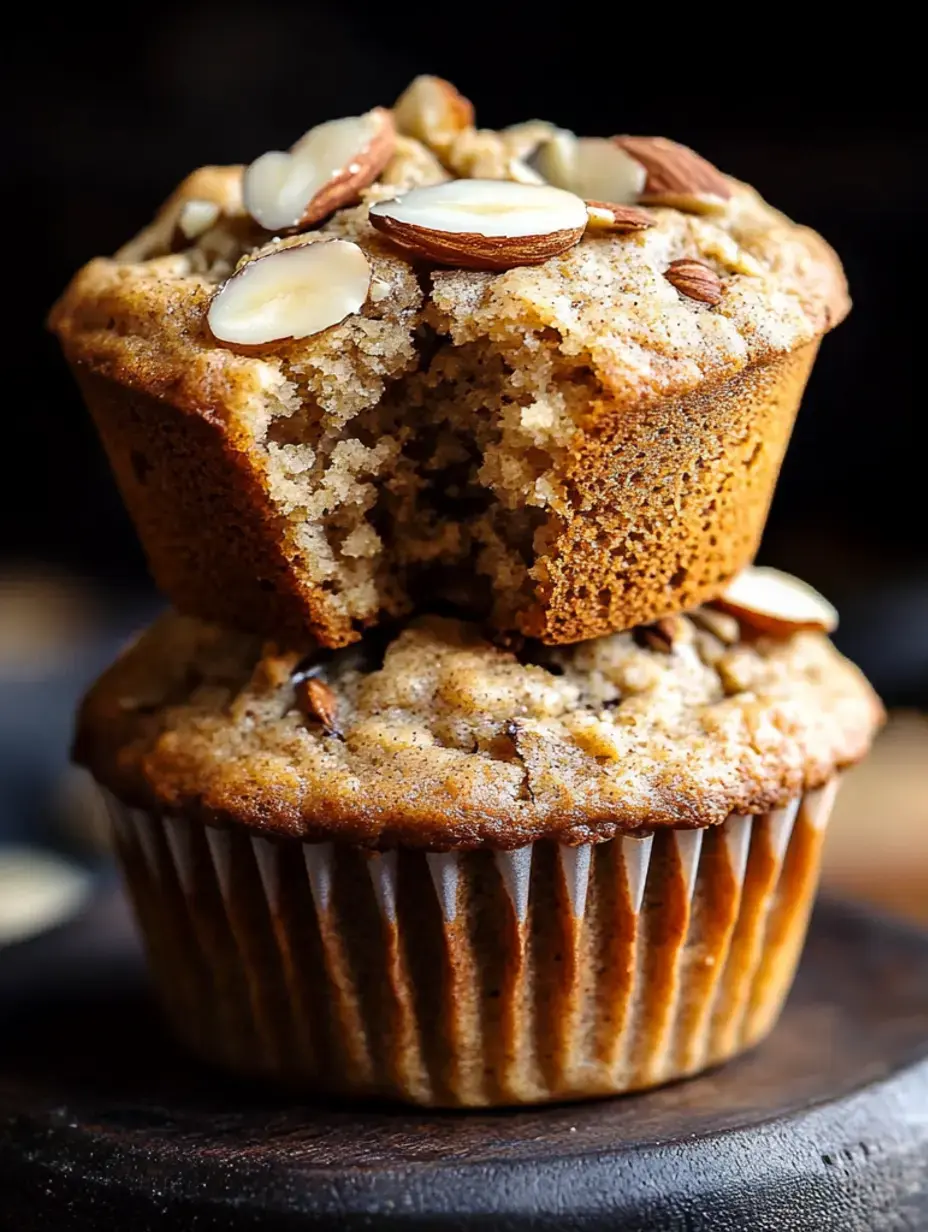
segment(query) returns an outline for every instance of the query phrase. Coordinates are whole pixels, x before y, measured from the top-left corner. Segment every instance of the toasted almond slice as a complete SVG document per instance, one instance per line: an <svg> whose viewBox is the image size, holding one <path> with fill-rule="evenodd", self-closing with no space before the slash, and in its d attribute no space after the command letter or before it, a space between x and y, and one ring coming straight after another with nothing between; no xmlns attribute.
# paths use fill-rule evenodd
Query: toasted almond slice
<svg viewBox="0 0 928 1232"><path fill-rule="evenodd" d="M415 78L394 104L393 113L397 130L403 134L415 138L439 153L445 152L459 133L474 125L474 107L450 82L435 76L423 75Z"/></svg>
<svg viewBox="0 0 928 1232"><path fill-rule="evenodd" d="M283 247L246 263L215 293L206 316L211 332L218 341L246 347L312 336L336 325L360 310L368 296L372 273L366 256L356 243L336 239Z"/></svg>
<svg viewBox="0 0 928 1232"><path fill-rule="evenodd" d="M403 248L436 263L476 269L502 269L539 263L570 248L581 239L587 220L585 202L571 193L546 185L531 185L499 180L461 179L412 191L392 201L382 202L371 207L370 220L373 226Z"/></svg>
<svg viewBox="0 0 928 1232"><path fill-rule="evenodd" d="M185 238L189 240L194 240L211 228L216 222L220 216L221 211L218 202L202 199L192 199L187 201L182 205L178 218L178 228Z"/></svg>
<svg viewBox="0 0 928 1232"><path fill-rule="evenodd" d="M633 206L619 205L608 202L587 200L586 204L588 217L588 224L591 229L625 232L646 229L655 225L655 219L645 211Z"/></svg>
<svg viewBox="0 0 928 1232"><path fill-rule="evenodd" d="M740 640L740 626L736 618L732 614L706 607L701 607L688 613L689 617L697 627L710 634L727 646L736 645Z"/></svg>
<svg viewBox="0 0 928 1232"><path fill-rule="evenodd" d="M541 144L531 160L531 164L549 183L575 193L588 200L627 204L636 202L645 184L646 172L643 166L608 138L579 138L567 130L558 130L546 141Z"/></svg>
<svg viewBox="0 0 928 1232"><path fill-rule="evenodd" d="M643 166L646 172L646 179L640 193L640 200L645 203L665 205L692 212L713 212L721 209L732 194L727 178L713 165L689 148L666 138L651 137L618 136L613 139L616 145Z"/></svg>
<svg viewBox="0 0 928 1232"><path fill-rule="evenodd" d="M549 122L535 119L514 124L502 130L499 135L507 149L513 157L523 161L530 159L538 150L540 146L549 140L561 130Z"/></svg>
<svg viewBox="0 0 928 1232"><path fill-rule="evenodd" d="M275 232L311 226L336 209L355 201L362 189L373 182L391 158L395 145L395 129L391 113L383 108L377 108L361 116L329 121L310 130L288 152L272 151L261 156L246 169L243 188L245 207L262 227Z"/></svg>
<svg viewBox="0 0 928 1232"><path fill-rule="evenodd" d="M511 157L506 165L506 174L504 178L523 184L538 185L544 185L547 181L525 161L516 157Z"/></svg>
<svg viewBox="0 0 928 1232"><path fill-rule="evenodd" d="M295 689L295 694L298 705L310 722L320 722L327 734L338 734L338 698L329 685L318 678L310 678L297 682Z"/></svg>
<svg viewBox="0 0 928 1232"><path fill-rule="evenodd" d="M679 615L662 617L650 624L636 627L633 631L633 637L636 643L643 648L650 649L658 653L668 654L672 652L675 645L679 643L683 636L685 626L682 619Z"/></svg>
<svg viewBox="0 0 928 1232"><path fill-rule="evenodd" d="M749 567L736 576L723 593L715 601L715 606L736 616L744 623L761 632L784 636L796 631L811 630L829 633L838 627L838 612L826 599L806 583L786 573L770 567Z"/></svg>

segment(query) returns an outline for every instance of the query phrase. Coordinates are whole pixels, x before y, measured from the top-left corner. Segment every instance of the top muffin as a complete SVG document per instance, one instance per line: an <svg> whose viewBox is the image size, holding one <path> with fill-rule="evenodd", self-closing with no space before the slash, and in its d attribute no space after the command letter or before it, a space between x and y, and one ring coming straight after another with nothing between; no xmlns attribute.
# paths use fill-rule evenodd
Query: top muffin
<svg viewBox="0 0 928 1232"><path fill-rule="evenodd" d="M414 83L394 107L312 130L287 154L266 155L248 168L204 168L187 178L149 227L111 259L95 259L77 275L51 316L100 431L159 584L181 611L277 638L343 646L385 616L399 616L439 590L493 625L554 643L576 641L650 621L713 598L753 556L817 341L849 308L841 267L826 243L681 146L656 138L582 139L538 121L494 133L475 129L470 106L446 83L427 77Z"/></svg>

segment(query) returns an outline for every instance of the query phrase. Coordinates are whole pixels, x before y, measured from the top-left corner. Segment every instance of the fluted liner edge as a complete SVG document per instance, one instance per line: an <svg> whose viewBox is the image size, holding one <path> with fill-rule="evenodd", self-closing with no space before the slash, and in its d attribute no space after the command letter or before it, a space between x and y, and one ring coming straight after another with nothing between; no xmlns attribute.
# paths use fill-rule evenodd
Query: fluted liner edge
<svg viewBox="0 0 928 1232"><path fill-rule="evenodd" d="M407 849L376 854L345 845L261 837L127 808L107 793L120 859L162 1001L174 1030L195 1052L246 1075L264 1075L304 1089L398 1099L432 1107L509 1105L612 1094L650 1087L724 1061L758 1042L775 1024L800 954L817 879L823 834L838 785L836 780L763 817L731 816L722 826L570 847L541 842L509 852L425 853Z"/></svg>

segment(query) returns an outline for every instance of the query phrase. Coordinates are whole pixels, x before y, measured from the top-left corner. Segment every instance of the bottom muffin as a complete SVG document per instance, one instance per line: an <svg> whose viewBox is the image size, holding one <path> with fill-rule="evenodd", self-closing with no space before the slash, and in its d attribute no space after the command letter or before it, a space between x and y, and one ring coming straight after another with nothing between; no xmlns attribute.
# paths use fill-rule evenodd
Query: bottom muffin
<svg viewBox="0 0 928 1232"><path fill-rule="evenodd" d="M760 637L721 612L702 610L654 626L569 647L497 647L464 623L430 617L347 650L300 658L241 635L171 614L162 618L94 685L80 713L75 753L105 789L116 824L117 846L164 1005L175 1030L197 1052L242 1074L270 1076L303 1088L448 1106L513 1104L628 1092L696 1072L752 1045L772 1027L792 979L816 885L822 838L841 769L863 756L882 712L869 686L820 633Z"/></svg>

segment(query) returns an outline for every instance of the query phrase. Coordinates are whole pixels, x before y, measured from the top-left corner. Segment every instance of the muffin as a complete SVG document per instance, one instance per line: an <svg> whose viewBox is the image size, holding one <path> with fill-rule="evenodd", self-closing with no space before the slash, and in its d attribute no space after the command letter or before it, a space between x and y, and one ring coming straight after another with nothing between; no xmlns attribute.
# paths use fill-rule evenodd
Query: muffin
<svg viewBox="0 0 928 1232"><path fill-rule="evenodd" d="M51 319L92 413L159 585L180 612L295 644L343 647L371 625L404 617L427 597L450 593L480 621L552 644L569 643L640 625L713 599L754 556L790 431L820 339L849 309L842 267L828 245L686 148L661 138L581 138L539 121L496 132L474 128L472 107L445 82L420 78L395 106L313 128L290 152L271 152L247 167L202 168L181 185L150 226L111 259L95 259L74 278Z"/></svg>
<svg viewBox="0 0 928 1232"><path fill-rule="evenodd" d="M698 1071L755 1044L774 1025L800 952L816 881L823 834L841 770L864 755L882 713L865 679L819 632L781 624L777 633L759 631L741 596L732 601L741 617L711 608L567 648L522 640L504 649L475 624L431 615L369 635L359 646L301 654L187 616L165 614L101 677L81 706L75 752L105 791L116 825L118 850L164 1005L176 1032L201 1056L241 1074L269 1076L293 1087L441 1106L510 1105L638 1090Z"/></svg>

